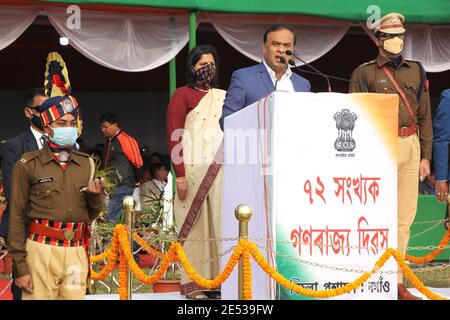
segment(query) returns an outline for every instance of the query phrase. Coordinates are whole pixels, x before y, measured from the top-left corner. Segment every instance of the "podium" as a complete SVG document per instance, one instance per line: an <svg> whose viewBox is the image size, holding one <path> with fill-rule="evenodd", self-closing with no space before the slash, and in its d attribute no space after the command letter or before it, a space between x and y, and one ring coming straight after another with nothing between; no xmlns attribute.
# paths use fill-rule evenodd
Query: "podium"
<svg viewBox="0 0 450 320"><path fill-rule="evenodd" d="M316 290L336 289L359 278L364 271L370 271L387 248L397 248L397 153L398 95L389 94L358 93L354 94L326 93L294 93L276 92L226 118L224 124L224 170L222 232L222 238L238 237L238 223L233 214L238 204L249 204L253 209L253 215L249 223L249 240L255 242L267 260L287 279L304 287ZM390 258L379 272L374 274L358 289L333 299L397 299L397 263ZM276 284L252 259L253 299L309 299ZM238 299L237 267L222 287L222 299ZM223 241L221 253L227 252L236 241ZM221 263L223 268L229 256L224 256Z"/></svg>

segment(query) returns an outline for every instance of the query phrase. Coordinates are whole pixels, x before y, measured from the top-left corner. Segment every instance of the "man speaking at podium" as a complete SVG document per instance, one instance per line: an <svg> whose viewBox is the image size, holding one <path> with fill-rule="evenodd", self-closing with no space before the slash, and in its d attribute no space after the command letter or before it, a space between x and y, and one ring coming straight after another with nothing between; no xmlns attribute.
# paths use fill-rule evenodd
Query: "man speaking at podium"
<svg viewBox="0 0 450 320"><path fill-rule="evenodd" d="M287 63L286 52L288 50L294 51L294 47L296 43L296 36L290 27L284 24L276 24L269 27L265 32L263 36L263 61L257 65L237 70L232 74L231 82L224 101L222 116L220 120L220 125L223 130L224 118L240 110L266 96L275 90L294 92L310 92L310 85L309 81L298 75L292 72Z"/></svg>

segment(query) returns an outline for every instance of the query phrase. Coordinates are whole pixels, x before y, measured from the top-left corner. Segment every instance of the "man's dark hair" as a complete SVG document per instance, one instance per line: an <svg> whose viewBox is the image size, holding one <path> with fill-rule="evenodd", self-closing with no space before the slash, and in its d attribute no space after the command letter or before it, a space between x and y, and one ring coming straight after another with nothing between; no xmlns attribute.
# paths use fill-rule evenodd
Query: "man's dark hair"
<svg viewBox="0 0 450 320"><path fill-rule="evenodd" d="M294 39L294 47L296 43L296 35L292 28L289 25L285 24L273 24L275 25L271 25L265 32L263 36L263 42L266 43L267 39L269 33L276 31L282 30L286 30L290 31L293 35Z"/></svg>
<svg viewBox="0 0 450 320"><path fill-rule="evenodd" d="M203 54L212 54L215 62L216 73L211 83L211 87L217 87L218 85L219 64L219 60L218 55L216 50L213 46L209 45L198 45L191 50L188 55L186 63L186 77L187 85L192 88L197 85L197 79L195 76L195 65L201 58Z"/></svg>
<svg viewBox="0 0 450 320"><path fill-rule="evenodd" d="M40 96L46 97L45 93L43 88L32 88L27 91L24 97L25 108L26 107L33 107L33 101L35 97Z"/></svg>
<svg viewBox="0 0 450 320"><path fill-rule="evenodd" d="M108 112L101 115L100 119L100 123L107 122L114 124L114 123L118 125L119 127L119 118L116 114Z"/></svg>

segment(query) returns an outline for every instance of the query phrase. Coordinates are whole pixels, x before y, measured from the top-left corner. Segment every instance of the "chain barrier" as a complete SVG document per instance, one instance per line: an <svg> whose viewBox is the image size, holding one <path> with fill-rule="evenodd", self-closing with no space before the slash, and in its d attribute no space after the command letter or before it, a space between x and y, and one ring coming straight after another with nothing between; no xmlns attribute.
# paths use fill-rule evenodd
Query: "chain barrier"
<svg viewBox="0 0 450 320"><path fill-rule="evenodd" d="M120 255L120 268L123 272L128 267L141 283L152 284L161 278L171 262L179 262L189 277L200 286L207 288L216 288L227 280L242 255L244 259L244 299L251 299L252 295L251 286L251 279L250 256L255 260L260 267L276 281L285 287L305 296L328 298L347 293L359 287L374 274L378 274L388 259L393 257L406 277L410 280L414 287L431 299L446 299L433 293L414 275L399 251L389 248L378 260L370 271L346 268L341 268L334 266L330 267L333 270L363 273L358 279L337 289L325 290L311 290L295 284L288 280L269 265L256 244L247 240L240 240L234 249L222 273L212 280L205 279L198 274L187 259L180 243L175 242L171 244L170 248L164 257L157 271L150 275L145 275L135 262L132 254L125 225L117 225L114 232L113 242L108 255L108 260L103 270L99 272L92 272L93 280L100 280L105 277L112 271L108 269L115 263ZM119 281L120 285L119 294L121 299L126 299L126 292L123 281ZM313 264L323 268L329 267L324 264ZM391 270L384 273L396 273ZM96 257L92 257L94 261Z"/></svg>

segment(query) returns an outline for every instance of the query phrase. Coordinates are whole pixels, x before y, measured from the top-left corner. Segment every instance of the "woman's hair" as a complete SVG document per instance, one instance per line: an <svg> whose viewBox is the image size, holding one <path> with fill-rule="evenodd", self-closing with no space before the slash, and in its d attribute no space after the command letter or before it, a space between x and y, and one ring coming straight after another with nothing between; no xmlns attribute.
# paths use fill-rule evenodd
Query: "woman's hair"
<svg viewBox="0 0 450 320"><path fill-rule="evenodd" d="M215 62L216 74L212 81L211 87L218 87L218 75L219 71L218 67L219 63L218 55L216 49L211 45L198 45L191 50L188 55L186 63L186 79L188 87L193 87L197 86L197 79L195 76L195 65L201 58L203 54L212 54Z"/></svg>

